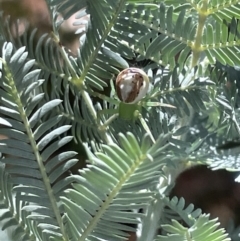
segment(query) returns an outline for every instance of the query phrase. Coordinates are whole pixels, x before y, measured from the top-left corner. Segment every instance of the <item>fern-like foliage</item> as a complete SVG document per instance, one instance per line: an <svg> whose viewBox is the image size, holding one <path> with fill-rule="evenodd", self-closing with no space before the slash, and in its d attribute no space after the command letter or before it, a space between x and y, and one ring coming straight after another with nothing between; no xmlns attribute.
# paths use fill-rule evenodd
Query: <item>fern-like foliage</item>
<svg viewBox="0 0 240 241"><path fill-rule="evenodd" d="M189 228L187 228L182 225L177 221L176 220L172 220L172 224L170 225L163 225L163 229L169 233L169 235L165 236L159 236L156 240L162 241L163 240L169 240L173 241L180 240L185 240L187 239L192 240L196 240L196 241L205 239L206 240L213 240L230 241L230 240L224 232L224 229L216 229L219 225L216 220L209 220L209 215L201 215L194 224Z"/></svg>
<svg viewBox="0 0 240 241"><path fill-rule="evenodd" d="M71 127L68 125L63 126L53 129L53 128L61 119L60 115L51 118L42 123L42 117L60 104L61 100L52 100L37 108L38 104L43 98L43 93L33 94L44 81L38 79L39 70L30 70L35 62L31 60L27 61L27 54L22 47L14 53L12 44L6 43L3 47L2 65L1 92L0 102L1 106L0 111L4 118L1 117L1 128L0 133L5 136L0 145L0 149L5 158L1 160L6 165L7 173L11 174L10 182L14 185L14 190L16 193L17 202L23 202L21 209L28 212L27 219L38 221L39 225L46 233L58 235L63 226L61 219L61 212L59 208L59 196L62 190L66 187L67 183L59 186L58 182L63 173L76 163L78 160L73 158L76 153L71 151L55 154L55 151L70 141L72 137L67 136L63 138L59 139L60 135L66 132ZM14 222L6 222L5 228L14 224ZM47 219L50 225L46 229L45 224ZM9 199L9 207L13 208L11 199ZM22 240L26 240L26 235L23 235ZM8 188L7 185L3 190ZM27 225L25 222L23 226Z"/></svg>
<svg viewBox="0 0 240 241"><path fill-rule="evenodd" d="M239 172L239 154L220 150L216 147L228 139L238 139L240 134L238 85L230 74L239 67L239 28L240 6L238 1L209 0L175 0L46 0L52 25L52 32L39 37L37 29L22 33L4 14L0 13L0 150L0 206L1 210L0 221L3 229L11 228L13 240L60 241L90 241L127 240L131 233L136 233L137 241L168 240L229 241L228 234L213 220L192 205L186 206L183 198L169 199L169 195L178 175L187 168L202 163L213 169L223 168ZM126 120L117 112L120 101L116 96L114 82L118 73L129 66L139 67L145 71L150 80L148 94L139 102L141 119ZM79 27L79 46L76 53L71 53L61 44L60 25L76 12L75 26L85 25L84 31ZM87 155L85 168L77 170L80 161L75 157L79 152L61 149L72 140L84 147ZM105 88L112 88L109 95Z"/></svg>
<svg viewBox="0 0 240 241"><path fill-rule="evenodd" d="M0 203L2 214L1 213L2 228L3 230L9 227L13 227L12 231L12 235L11 235L13 239L17 239L21 236L20 240L35 240L34 236L41 237L42 235L38 227L36 222L32 220L27 218L29 215L29 208L26 202L22 201L19 193L14 197L12 194L12 184L9 176L4 170L3 164L0 168L1 177L0 198Z"/></svg>
<svg viewBox="0 0 240 241"><path fill-rule="evenodd" d="M180 221L182 220L184 222L189 226L193 225L195 219L197 219L202 213L203 212L199 209L194 209L194 205L192 204L191 204L186 207L185 206L185 200L182 198L178 199L177 197L173 197L172 199L166 198L164 200L166 210L165 215L163 218L165 223L170 223L172 219Z"/></svg>
<svg viewBox="0 0 240 241"><path fill-rule="evenodd" d="M207 57L210 63L215 63L216 60L224 64L235 65L239 65L239 60L236 54L239 50L238 47L239 43L238 22L234 17L237 18L238 14L238 1L228 1L226 4L221 1L211 1L211 3L205 1L200 5L197 0L190 3L186 1L175 3L175 1L159 1L164 3L158 5L142 8L141 5L137 7L133 4L128 5L128 11L122 16L127 17L135 23L140 24L153 30L149 32L139 40L137 45L133 45L134 50L147 58L151 59L165 65L169 64L172 68L178 63L181 67L189 57L192 66L196 65L201 52ZM167 6L164 2L171 4ZM223 18L226 22L222 21Z"/></svg>
<svg viewBox="0 0 240 241"><path fill-rule="evenodd" d="M138 209L145 208L152 199L155 193L151 191L158 181L159 177L164 176L163 167L169 162L173 161L173 152L177 151L183 155L184 151L181 151L176 145L170 134L160 137L156 144L151 147L149 136L144 136L140 144L130 132L125 136L120 133L119 138L120 147L115 144L102 146L102 152L97 152L90 161L96 165L89 165L87 168L80 171L81 175L77 179L77 184L73 184L74 188L66 191L67 196L62 198L66 213L64 217L71 234L71 240L93 240L97 239L112 240L121 240L127 236L127 231L133 231L127 224L138 224L137 219L145 216L141 213L132 212L133 209Z"/></svg>
<svg viewBox="0 0 240 241"><path fill-rule="evenodd" d="M183 198L179 199L175 197L170 200L169 199L165 199L166 206L170 208L166 210L166 216L172 220L168 223L161 226L165 235L159 235L156 240L187 240L185 239L194 240L217 240L226 241L230 240L224 230L225 229L217 229L220 224L221 223L217 223L217 220L210 220L208 215L202 214L200 209L194 210L194 206L191 204L185 208L185 202ZM182 224L175 215L177 213L181 219L186 223L188 227Z"/></svg>

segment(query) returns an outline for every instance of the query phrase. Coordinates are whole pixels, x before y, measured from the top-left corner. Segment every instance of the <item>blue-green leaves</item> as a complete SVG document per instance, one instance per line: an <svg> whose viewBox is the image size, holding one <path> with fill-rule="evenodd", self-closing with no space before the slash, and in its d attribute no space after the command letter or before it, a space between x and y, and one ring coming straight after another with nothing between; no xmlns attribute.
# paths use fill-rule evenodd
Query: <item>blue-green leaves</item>
<svg viewBox="0 0 240 241"><path fill-rule="evenodd" d="M164 235L157 236L156 241L163 241L168 240L175 241L180 240L184 241L188 237L193 240L199 241L204 240L211 241L215 240L222 241L230 241L228 235L223 228L219 228L220 224L215 218L211 220L208 214L202 214L201 209L194 209L193 203L185 207L185 200L182 198L173 197L172 199L166 198L163 201L167 207L162 218L162 223L167 223L162 225L161 225ZM183 220L187 225L183 225L179 220Z"/></svg>
<svg viewBox="0 0 240 241"><path fill-rule="evenodd" d="M162 226L163 230L167 232L167 236L159 235L156 241L162 241L166 240L171 241L182 241L186 240L186 236L194 240L199 241L203 240L210 241L216 240L221 241L229 241L231 240L228 236L223 228L218 229L218 228L220 224L221 223L217 222L217 219L210 220L209 217L210 215L203 214L198 218L192 226L188 228L183 226L182 224L175 220L172 220L171 224L163 225Z"/></svg>
<svg viewBox="0 0 240 241"><path fill-rule="evenodd" d="M27 59L28 55L24 47L14 52L12 43L6 43L3 47L2 66L1 70L3 74L0 84L0 90L2 94L0 97L0 111L1 115L0 122L1 126L0 133L3 137L0 141L0 151L5 158L0 161L5 164L5 169L10 175L6 181L13 183L16 194L16 203L19 207L19 216L10 218L15 222L9 222L8 218L15 214L8 211L9 216L0 216L4 223L4 228L14 226L14 231L18 230L21 225L29 225L29 229L36 224L40 225L49 222L52 226L45 227L46 238L50 235L61 235L66 236L61 219L61 214L58 206L59 193L67 184L58 187L58 191L54 191L51 185L56 185L59 178L75 164L78 160L74 158L77 152L65 152L55 153L59 148L71 141L72 137L59 138L69 130L71 126L67 125L56 127L56 124L61 120L62 116L53 116L48 119L46 118L62 101L58 99L54 99L44 103L43 96L39 87L44 81L38 79L40 71L33 68L34 61ZM11 190L11 186L1 186L1 194L8 195ZM18 240L29 240L30 231L24 228L22 238ZM8 204L5 208L15 209L15 206ZM27 220L33 220L31 227ZM13 202L9 198L7 202ZM1 174L3 179L5 174Z"/></svg>
<svg viewBox="0 0 240 241"><path fill-rule="evenodd" d="M76 177L77 184L73 184L74 188L66 191L66 197L62 197L66 213L64 218L68 228L72 234L73 240L99 240L103 238L107 240L121 240L127 236L127 232L133 229L125 224L137 224L139 219L143 214L132 212L132 208L144 208L151 199L154 193L149 190L156 184L158 178L161 173L161 169L164 164L159 160L155 161L148 152L148 147L151 144L149 136L144 137L141 146L132 133L127 133L127 135L119 134L119 140L120 146L116 144L106 145L102 145L102 152L97 152L95 157L91 156L91 161L95 165L90 165L79 172L82 176ZM103 227L109 226L107 230ZM168 151L163 148L162 151Z"/></svg>
<svg viewBox="0 0 240 241"><path fill-rule="evenodd" d="M218 21L212 22L206 25L204 29L203 36L203 44L202 46L205 53L211 63L215 63L216 60L225 65L227 64L231 66L238 65L240 64L239 58L236 54L239 50L239 23L236 19L232 19L231 23L223 22L219 23Z"/></svg>
<svg viewBox="0 0 240 241"><path fill-rule="evenodd" d="M208 164L212 168L239 169L239 156L231 156L220 152L211 159L208 154L213 147L212 143L206 148L205 140L215 134L230 137L240 136L237 84L224 74L228 65L239 65L239 23L234 17L239 18L240 4L235 0L190 1L158 0L146 1L138 0L52 0L47 2L53 24L53 33L39 36L37 30L21 35L12 32L12 25L7 21L0 26L1 57L0 62L0 152L3 157L0 162L0 207L3 211L0 220L4 228L13 227L14 240L63 241L79 241L126 240L130 232L136 232L136 226L140 223L144 224L154 217L154 227L146 226L145 230L152 228L150 237L143 240L152 241L159 226L162 232L156 239L167 240L227 241L228 239L222 230L217 230L217 223L190 205L185 207L185 200L174 198L170 200L166 197L171 189L177 175L192 163ZM128 65L144 69L149 76L150 90L142 101L141 115L148 128L144 129L139 121L130 121L114 117L116 110L115 89L110 93L98 93L115 80L117 74ZM78 30L81 34L78 46L73 54L66 50L59 32L60 23L80 10L75 26L84 24L84 31ZM65 147L73 140L84 144L89 160L82 170L70 171L78 161L75 154L86 154L81 150L72 151L72 147ZM225 69L221 71L214 66L217 61L223 64ZM97 110L107 110L103 117L98 119ZM150 206L156 203L161 209L159 213ZM153 145L146 131L152 135L156 141ZM122 104L121 114L128 110ZM160 103L171 105L176 108L168 108ZM185 222L186 227L181 224L180 220ZM63 146L68 150L62 151ZM5 19L1 13L1 20Z"/></svg>
<svg viewBox="0 0 240 241"><path fill-rule="evenodd" d="M199 61L200 53L204 53L210 62L215 64L216 60L223 64L227 64L231 66L239 65L239 60L236 55L239 50L239 22L235 19L239 14L239 4L235 1L230 1L226 4L210 1L206 9L202 6L197 4L183 3L171 1L162 1L156 8L143 4L129 3L126 8L128 10L122 15L122 19L127 17L129 22L134 25L139 25L138 30L142 29L146 26L145 34L136 31L130 31L126 29L124 34L127 35L131 32L131 37L139 40L134 44L129 40L127 44L133 48L139 54L156 62L165 65L170 65L170 69L178 64L182 67L186 60L190 60L193 51L193 67L198 63L194 63L196 55Z"/></svg>
<svg viewBox="0 0 240 241"><path fill-rule="evenodd" d="M174 11L174 7L161 3L155 9L147 5L144 7L140 5L129 4L126 8L127 11L121 16L124 18L128 17L130 24L139 25L138 29L142 29L146 28L144 32L132 33L132 38L139 39L135 44L131 44L132 48L141 55L158 63L166 65L170 64L172 69L178 62L182 64L187 59L191 52L189 47L194 38L196 30L196 24L193 18L187 14L183 8L177 15ZM179 62L177 56L183 60Z"/></svg>
<svg viewBox="0 0 240 241"><path fill-rule="evenodd" d="M91 0L87 2L88 9L91 13L91 17L86 31L86 35L84 36L84 40L81 45L81 49L77 58L77 62L79 68L77 72L80 76L78 80L74 80L74 84L78 86L85 82L86 85L96 88L100 90L107 86L106 82L101 78L101 69L106 70L104 75L107 75L109 80L113 74L117 74L119 69L115 68L123 65L126 66L127 64L120 55L117 55L109 50L115 51L112 49L108 50L104 45L105 41L111 33L112 27L116 24L119 14L122 10L125 4L125 0L111 1L105 2L107 1L96 2ZM97 73L100 67L100 75ZM107 50L100 51L105 48ZM96 65L96 68L93 66Z"/></svg>

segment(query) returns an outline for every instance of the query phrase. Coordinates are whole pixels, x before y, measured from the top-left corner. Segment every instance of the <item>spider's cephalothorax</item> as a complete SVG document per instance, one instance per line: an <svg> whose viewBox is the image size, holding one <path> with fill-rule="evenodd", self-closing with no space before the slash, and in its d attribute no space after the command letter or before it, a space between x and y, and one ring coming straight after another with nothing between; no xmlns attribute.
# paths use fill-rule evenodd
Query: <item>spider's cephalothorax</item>
<svg viewBox="0 0 240 241"><path fill-rule="evenodd" d="M146 94L148 92L149 84L149 79L145 72L143 70L136 68L127 68L119 73L116 80L116 90L118 97L121 101L125 103L132 104L136 103L142 99Z"/></svg>

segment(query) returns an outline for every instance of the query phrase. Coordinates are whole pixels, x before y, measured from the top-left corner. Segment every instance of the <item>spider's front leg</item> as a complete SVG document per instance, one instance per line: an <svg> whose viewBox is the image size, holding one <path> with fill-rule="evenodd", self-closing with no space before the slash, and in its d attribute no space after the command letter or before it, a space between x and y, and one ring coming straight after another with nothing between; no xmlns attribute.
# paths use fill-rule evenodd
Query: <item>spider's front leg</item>
<svg viewBox="0 0 240 241"><path fill-rule="evenodd" d="M99 126L99 129L102 130L106 130L106 129L110 124L113 120L114 120L119 116L118 111L118 109L102 109L97 112L97 118ZM109 115L111 116L107 119L105 118L106 114L108 117Z"/></svg>
<svg viewBox="0 0 240 241"><path fill-rule="evenodd" d="M154 143L156 142L149 127L148 126L145 120L142 116L141 112L138 110L136 110L134 114L135 114L135 115L140 121L142 125L145 130L149 135L151 139L153 142Z"/></svg>
<svg viewBox="0 0 240 241"><path fill-rule="evenodd" d="M123 119L124 120L131 121L135 121L138 119L139 119L142 125L145 130L149 135L154 144L155 142L155 140L146 122L142 116L141 112L142 106L138 103L134 104L130 104L122 102L121 102L119 106L119 117Z"/></svg>

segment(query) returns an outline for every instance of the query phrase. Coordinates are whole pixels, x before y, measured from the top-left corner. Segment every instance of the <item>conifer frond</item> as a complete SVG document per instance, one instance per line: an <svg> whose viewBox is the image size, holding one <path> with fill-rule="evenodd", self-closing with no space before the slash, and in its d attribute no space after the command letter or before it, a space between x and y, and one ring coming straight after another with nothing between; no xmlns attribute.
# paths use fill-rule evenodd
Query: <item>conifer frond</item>
<svg viewBox="0 0 240 241"><path fill-rule="evenodd" d="M234 153L234 151L232 150L218 150L217 153L213 153L216 154L211 156L213 157L208 159L210 160L208 162L212 169L214 170L221 169L225 169L231 171L239 171L240 169L240 157L238 153Z"/></svg>
<svg viewBox="0 0 240 241"><path fill-rule="evenodd" d="M134 26L136 24L153 29L141 36L137 33L133 32L132 37L139 39L138 43L134 44L127 40L128 45L143 56L164 65L168 65L172 68L177 64L183 64L193 54L205 53L211 63L219 62L232 66L239 65L239 59L236 54L239 50L239 21L233 19L238 16L238 3L234 1L227 3L219 3L211 1L207 6L201 6L197 3L186 3L181 6L177 2L171 6L167 6L165 3L161 3L156 9L149 7L142 8L142 5L129 4L127 8L127 12L123 14L123 17L128 17ZM204 25L203 36L197 36L201 30ZM222 21L214 20L215 16ZM199 37L200 44L195 41ZM192 10L196 14L191 14ZM138 30L143 27L138 26ZM129 32L125 30L125 35ZM169 1L164 2L169 3ZM222 20L227 20L228 22Z"/></svg>
<svg viewBox="0 0 240 241"><path fill-rule="evenodd" d="M36 240L35 235L37 237L41 235L37 226L36 222L31 220L27 219L28 213L24 210L25 202L21 201L18 194L15 196L12 195L12 190L13 186L10 179L9 175L5 171L4 165L0 163L0 206L1 212L0 219L2 226L2 231L10 227L11 227L12 231L11 237L15 240Z"/></svg>
<svg viewBox="0 0 240 241"><path fill-rule="evenodd" d="M240 25L239 21L233 18L230 24L228 24L225 22L221 23L215 22L210 23L206 25L203 32L203 36L202 49L208 58L210 63L215 63L216 60L225 65L235 66L240 64L240 61L237 54L239 51L240 41L239 39L240 35L239 28L240 30Z"/></svg>
<svg viewBox="0 0 240 241"><path fill-rule="evenodd" d="M161 164L154 166L151 156L147 155L149 144L149 139L145 137L141 147L132 134L128 133L126 137L122 135L119 136L122 149L117 145L103 146L103 153L96 153L96 157L92 160L96 165L90 165L85 169L81 170L81 176L78 177L78 182L73 189L67 190L67 195L63 200L64 205L66 212L65 218L68 228L71 232L71 240L100 240L100 238L119 240L127 236L127 231L134 230L126 225L128 223L137 224L137 218L143 214L131 212L133 208L139 208L146 205L151 198L151 191L145 190L140 195L139 191L144 189L149 185L151 186L161 169ZM95 173L93 178L90 174L91 172ZM104 228L109 226L108 231ZM89 200L92 200L90 205ZM75 213L79 214L77 217Z"/></svg>
<svg viewBox="0 0 240 241"><path fill-rule="evenodd" d="M171 241L177 241L181 240L183 241L187 239L192 240L200 241L201 240L209 240L229 241L231 240L225 232L226 231L222 228L218 228L220 224L220 223L217 222L217 219L210 220L209 217L211 215L202 214L200 217L194 220L194 224L192 225L188 228L183 226L182 224L175 220L172 220L172 223L167 225L162 225L162 228L167 232L167 236L159 235L156 240L157 241L162 241L166 240Z"/></svg>
<svg viewBox="0 0 240 241"><path fill-rule="evenodd" d="M132 212L132 210L146 207L147 203L153 199L154 192L150 191L157 184L159 176L165 175L162 171L164 164L170 161L172 157L171 153L177 151L182 152L182 147L175 145L170 133L160 136L156 143L152 147L148 136L144 136L140 144L131 132L125 135L119 133L119 144L106 145L102 145L102 152L98 152L91 156L91 163L95 163L95 165L89 165L81 171L80 169L81 176L76 177L77 184L73 185L74 189L70 189L66 191L66 197L61 197L66 211L64 219L71 234L71 240L101 240L101 238L108 240L121 240L128 235L126 231L133 230L125 224L136 224L138 219L144 214ZM104 228L109 226L108 231Z"/></svg>
<svg viewBox="0 0 240 241"><path fill-rule="evenodd" d="M110 33L112 28L116 22L118 15L122 9L124 5L125 0L120 0L118 1L108 1L108 3L104 1L99 2L91 1L87 1L87 10L90 14L90 20L87 29L86 34L82 36L80 50L77 59L78 68L77 73L79 77L72 80L72 82L80 89L84 82L88 86L96 88L100 90L107 86L105 81L102 80L102 75L104 75L107 79L111 79L111 77L119 72L117 68L111 63L111 59L107 54L107 60L105 55L109 52L104 48L104 43ZM117 57L122 63L121 57L122 56L113 53L111 54L119 57Z"/></svg>
<svg viewBox="0 0 240 241"><path fill-rule="evenodd" d="M240 16L239 6L240 7L238 0L231 0L224 2L225 1L221 1L217 0L219 1L210 1L209 4L209 14L211 14L217 21L221 23L223 18L224 19L229 23L231 22L233 18L239 18Z"/></svg>
<svg viewBox="0 0 240 241"><path fill-rule="evenodd" d="M18 31L17 23L14 23L12 27L9 20L5 18L1 13L0 16L0 21L4 22L0 27L0 32L5 42L11 41L15 49L25 47L28 54L28 59L33 61L33 59L35 60L32 68L41 69L39 77L50 81L45 81L43 84L43 88L46 95L44 96L48 99L48 95L53 97L62 93L62 84L71 80L72 78L72 74L68 65L62 55L61 47L54 37L53 35L43 34L39 39L38 34L38 30L36 29L30 31L26 31L21 37ZM73 63L75 59L71 59ZM52 85L55 88L51 88ZM14 34L13 27L15 31Z"/></svg>
<svg viewBox="0 0 240 241"><path fill-rule="evenodd" d="M140 40L134 46L134 51L135 50L145 57L158 62L164 65L170 64L171 68L175 66L178 62L182 64L184 63L191 52L191 42L193 42L196 31L196 20L190 16L186 18L186 13L184 9L179 13L177 19L174 13L174 9L172 6L168 7L163 3L156 8L147 7L143 9L141 5L137 6L133 4L128 6L127 11L123 14L123 18L127 16L133 24L140 24L148 29L152 29L152 31L145 32L145 34L141 36ZM178 56L179 62L176 58L177 54ZM137 39L137 35L133 37ZM142 29L139 26L138 29Z"/></svg>
<svg viewBox="0 0 240 241"><path fill-rule="evenodd" d="M234 81L239 74L232 78L228 74L230 66L234 66L230 72L240 64L239 57L240 35L239 31L240 5L236 0L189 1L183 0L154 0L150 1L136 0L46 0L54 32L38 37L37 30L20 34L1 12L0 17L0 138L0 207L3 211L0 220L4 228L12 227L15 240L58 241L77 241L128 240L129 233L138 231L142 224L151 223L153 216L157 217L153 227L147 226L142 230L149 230L152 235L140 236L138 241L168 240L229 241L227 234L220 228L216 220L210 220L208 215L203 214L192 205L186 206L183 198L167 198L178 174L193 165L202 164L207 165L212 169L223 168L232 171L240 171L239 154L232 151L224 151L217 147L226 139L239 138L240 132L239 122L240 118L239 106L238 83ZM110 96L104 92L98 93L114 82L118 72L130 66L139 67L148 74L150 88L145 97L138 102L136 119L126 120L118 113L119 100L115 98L113 86ZM81 17L86 17L84 23L86 27L80 37L76 56L66 50L59 37L61 23L74 14L77 18L74 25L81 25ZM86 166L79 171L75 165L78 161L75 157L77 153L71 150L61 151L62 147L74 139L79 144L83 144L88 158ZM152 213L151 205L161 200L159 213ZM146 133L146 129L138 119L140 114L152 135L152 141ZM100 110L106 111L102 116L97 118ZM160 104L166 104L176 108L169 108ZM155 235L159 230L162 235Z"/></svg>
<svg viewBox="0 0 240 241"><path fill-rule="evenodd" d="M62 121L59 122L58 126L69 124L67 125L71 125L72 134L77 142L81 143L84 142L89 142L93 141L97 142L101 142L101 131L99 131L99 127L96 122L92 118L92 117L87 108L85 108L85 103L81 96L78 92L73 91L74 96L75 96L73 101L71 101L71 90L70 85L66 85L63 91L64 91L63 96L64 96L63 103L59 104L55 112L63 116ZM59 98L61 97L59 94Z"/></svg>
<svg viewBox="0 0 240 241"><path fill-rule="evenodd" d="M33 94L39 91L39 87L43 82L43 80L38 80L40 70L30 70L35 62L27 59L28 54L23 46L14 53L13 46L11 43L7 43L3 46L2 55L1 79L0 88L0 112L4 118L0 117L0 123L3 127L0 130L0 134L7 138L0 140L0 150L4 157L1 161L6 164L6 171L11 175L10 180L14 185L13 189L16 193L16 196L25 206L19 209L27 211L26 220L31 220L37 223L39 227L43 224L46 235L62 236L66 236L66 234L61 217L61 212L59 208L59 196L63 189L66 187L67 183L61 185L61 188L55 189L56 186L64 173L78 161L74 158L76 152L69 151L58 154L55 153L59 148L69 142L73 138L68 136L58 139L62 134L69 130L70 126L66 125L53 129L62 117L57 115L43 122L43 116L47 114L60 104L61 100L52 100L40 106L37 106L43 98L43 93ZM47 227L44 223L52 224Z"/></svg>
<svg viewBox="0 0 240 241"><path fill-rule="evenodd" d="M194 219L197 219L202 213L201 209L194 209L194 205L192 204L191 204L186 207L185 206L185 202L184 198L177 199L179 198L175 197L174 197L170 199L168 198L163 199L163 202L166 204L164 216L162 218L163 223L171 223L171 221L172 219L180 221L182 220L183 221L189 226L193 225L194 223Z"/></svg>
<svg viewBox="0 0 240 241"><path fill-rule="evenodd" d="M154 78L154 85L152 90L149 94L149 98L159 101L163 103L168 103L176 107L175 109L167 108L166 107L166 111L174 112L178 114L176 115L182 116L181 110L185 114L189 116L190 114L190 108L192 107L196 110L205 110L205 104L213 100L211 98L209 95L209 91L212 86L214 88L215 83L207 77L201 77L201 71L197 68L196 68L189 72L188 70L183 70L176 68L172 71L170 71L166 74L162 74L164 70L159 70ZM165 68L166 70L169 68Z"/></svg>

